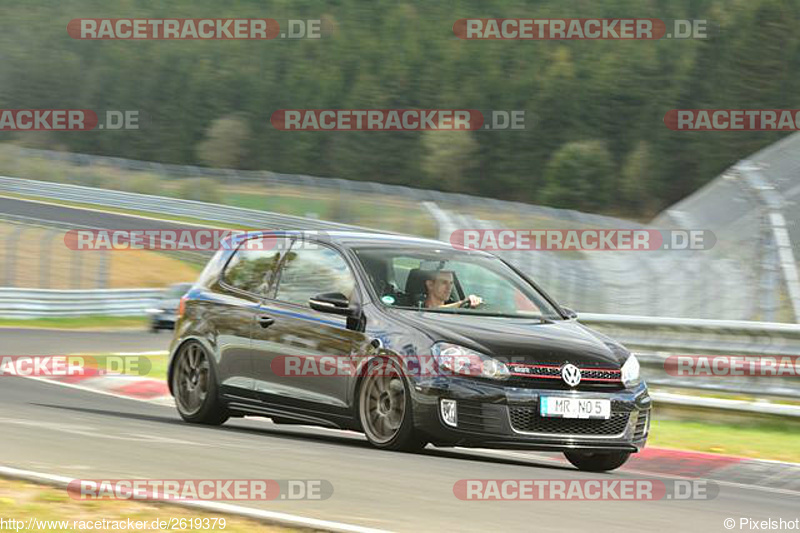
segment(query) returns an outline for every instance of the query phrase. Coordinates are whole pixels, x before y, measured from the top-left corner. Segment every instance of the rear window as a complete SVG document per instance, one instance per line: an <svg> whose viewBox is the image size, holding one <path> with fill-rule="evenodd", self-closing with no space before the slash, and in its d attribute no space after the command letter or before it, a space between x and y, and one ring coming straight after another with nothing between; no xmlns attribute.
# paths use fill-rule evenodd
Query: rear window
<svg viewBox="0 0 800 533"><path fill-rule="evenodd" d="M261 295L271 295L277 269L281 255L278 251L247 249L240 247L228 263L223 274L223 281L234 288Z"/></svg>

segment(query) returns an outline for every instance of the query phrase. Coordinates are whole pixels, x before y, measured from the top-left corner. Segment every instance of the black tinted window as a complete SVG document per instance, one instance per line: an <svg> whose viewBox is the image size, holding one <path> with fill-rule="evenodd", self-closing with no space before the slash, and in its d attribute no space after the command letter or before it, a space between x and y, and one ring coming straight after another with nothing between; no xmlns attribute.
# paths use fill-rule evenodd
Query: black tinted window
<svg viewBox="0 0 800 533"><path fill-rule="evenodd" d="M237 288L259 294L269 295L272 290L276 272L280 257L280 253L276 251L251 249L246 249L247 242L235 254L226 267L223 278L225 282Z"/></svg>
<svg viewBox="0 0 800 533"><path fill-rule="evenodd" d="M320 247L316 249L293 249L287 253L278 288L277 299L288 302L307 306L309 298L322 293L330 293L337 292L343 294L351 301L355 285L353 276L343 257L337 251L324 247Z"/></svg>

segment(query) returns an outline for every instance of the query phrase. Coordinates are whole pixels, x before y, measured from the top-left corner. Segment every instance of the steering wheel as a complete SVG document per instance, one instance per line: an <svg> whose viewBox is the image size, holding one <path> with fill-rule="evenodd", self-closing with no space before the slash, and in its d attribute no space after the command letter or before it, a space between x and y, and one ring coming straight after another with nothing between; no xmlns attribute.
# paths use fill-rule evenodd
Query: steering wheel
<svg viewBox="0 0 800 533"><path fill-rule="evenodd" d="M468 298L458 306L460 307L458 308L473 308L473 307L470 302L469 298ZM479 303L476 307L482 306L486 304L486 301L481 301L483 302Z"/></svg>

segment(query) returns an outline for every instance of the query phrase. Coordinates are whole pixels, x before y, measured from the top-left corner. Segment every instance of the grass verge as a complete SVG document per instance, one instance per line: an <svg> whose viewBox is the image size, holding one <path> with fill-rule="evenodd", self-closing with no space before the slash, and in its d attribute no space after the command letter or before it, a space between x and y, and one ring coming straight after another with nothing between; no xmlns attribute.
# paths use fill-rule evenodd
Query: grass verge
<svg viewBox="0 0 800 533"><path fill-rule="evenodd" d="M121 317L88 315L75 317L18 319L0 319L0 327L15 328L72 329L141 329L149 327L149 317Z"/></svg>
<svg viewBox="0 0 800 533"><path fill-rule="evenodd" d="M297 530L261 523L257 521L219 513L204 512L173 505L159 503L123 500L117 501L106 500L100 501L78 500L70 498L65 489L35 484L30 482L0 478L0 514L6 522L10 520L25 521L33 519L40 521L51 521L50 525L40 523L29 529L26 523L21 530L30 531L81 531L80 525L76 526L75 521L95 521L99 520L127 522L129 518L134 522L141 521L150 524L155 520L185 519L187 524L205 524L204 520L209 519L209 525L213 523L213 519L218 519L216 528L201 528L207 531L223 531L227 533L252 532L267 533L288 532ZM146 531L168 531L168 529L153 528L147 527ZM63 528L53 522L67 522ZM137 531L122 527L119 531ZM220 519L225 519L225 526L221 527ZM183 527L178 529L200 529L189 527ZM109 528L93 528L91 529L112 530Z"/></svg>
<svg viewBox="0 0 800 533"><path fill-rule="evenodd" d="M724 423L716 424L705 421L701 422L678 420L663 420L653 419L648 445L653 446L720 454L800 463L800 432L796 423L772 421L730 424Z"/></svg>
<svg viewBox="0 0 800 533"><path fill-rule="evenodd" d="M150 379L155 379L165 381L167 372L168 355L165 351L163 354L131 355L121 356L123 359L127 359L131 362L120 361L120 356L104 355L90 355L99 368L131 375L139 376ZM109 357L113 358L113 361L109 361Z"/></svg>

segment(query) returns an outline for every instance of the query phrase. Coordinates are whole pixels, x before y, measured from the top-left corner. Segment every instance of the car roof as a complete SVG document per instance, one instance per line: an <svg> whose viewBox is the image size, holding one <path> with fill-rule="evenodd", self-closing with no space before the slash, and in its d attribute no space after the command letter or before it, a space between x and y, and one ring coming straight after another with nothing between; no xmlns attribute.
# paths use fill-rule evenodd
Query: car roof
<svg viewBox="0 0 800 533"><path fill-rule="evenodd" d="M334 241L342 244L346 246L371 245L389 245L418 246L428 248L454 248L451 244L446 242L427 238L395 234L374 233L370 232L342 231L335 231L333 232L326 232L325 235L330 237Z"/></svg>
<svg viewBox="0 0 800 533"><path fill-rule="evenodd" d="M326 241L349 248L363 246L392 246L415 247L430 249L456 249L452 244L438 240L405 235L364 231L349 231L345 230L325 231L304 231L296 230L286 231L280 230L278 231L268 231L248 232L248 238L257 237L261 235L267 236L274 235L306 237L324 242Z"/></svg>

